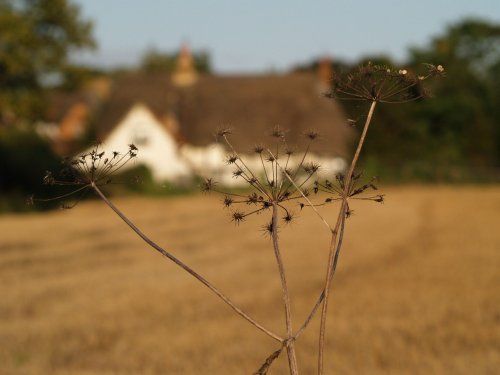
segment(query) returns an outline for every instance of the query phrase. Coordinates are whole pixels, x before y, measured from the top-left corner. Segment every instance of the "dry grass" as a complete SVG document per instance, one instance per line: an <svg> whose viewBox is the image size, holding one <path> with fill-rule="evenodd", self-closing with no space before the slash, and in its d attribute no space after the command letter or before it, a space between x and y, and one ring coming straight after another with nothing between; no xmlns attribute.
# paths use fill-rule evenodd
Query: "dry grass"
<svg viewBox="0 0 500 375"><path fill-rule="evenodd" d="M42 215L0 217L0 374L251 374L278 345L239 317L193 279L149 249L103 204L98 201L82 204L73 210ZM387 189L387 201L382 207L371 202L355 202L354 215L348 222L345 244L332 292L328 326L325 370L329 374L496 374L500 365L500 215L500 187L408 187ZM202 273L264 324L284 334L281 291L270 241L258 228L268 220L259 215L238 227L231 225L217 198L200 196L158 200L142 198L119 199L116 203L149 235ZM323 285L329 234L312 212L302 212L299 220L281 232L285 261L288 268L295 326L304 318ZM303 374L313 373L316 365L318 319L298 341L298 363ZM271 374L287 374L286 354L282 355L271 368ZM333 223L337 209L326 214Z"/></svg>

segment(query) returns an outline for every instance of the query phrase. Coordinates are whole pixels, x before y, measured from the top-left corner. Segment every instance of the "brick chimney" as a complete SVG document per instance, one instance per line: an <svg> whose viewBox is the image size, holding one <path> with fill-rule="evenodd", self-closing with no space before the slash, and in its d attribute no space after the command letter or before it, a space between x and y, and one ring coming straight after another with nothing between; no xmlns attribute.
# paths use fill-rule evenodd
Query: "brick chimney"
<svg viewBox="0 0 500 375"><path fill-rule="evenodd" d="M319 88L322 92L329 91L331 87L331 83L333 76L332 63L332 59L327 56L321 59L318 66L317 70L317 74L319 83Z"/></svg>
<svg viewBox="0 0 500 375"><path fill-rule="evenodd" d="M198 74L194 65L194 62L189 46L185 43L182 44L177 63L177 65L172 77L173 82L178 86L184 87L192 85L196 82L198 78Z"/></svg>

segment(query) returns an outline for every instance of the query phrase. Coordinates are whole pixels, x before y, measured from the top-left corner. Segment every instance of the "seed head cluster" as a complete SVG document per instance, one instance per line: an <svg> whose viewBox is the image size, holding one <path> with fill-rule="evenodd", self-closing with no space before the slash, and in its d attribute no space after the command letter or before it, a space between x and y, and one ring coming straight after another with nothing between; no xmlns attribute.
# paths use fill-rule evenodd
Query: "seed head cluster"
<svg viewBox="0 0 500 375"><path fill-rule="evenodd" d="M323 205L337 201L347 200L346 216L349 217L353 212L349 206L349 200L362 200L380 203L384 202L384 194L366 195L362 193L371 190L375 191L379 189L376 185L377 178L373 177L368 183L360 183L362 175L361 173L353 173L348 183L347 183L345 174L337 174L335 177L335 181L326 180L323 182L315 181L313 191L315 194L322 192L332 195L325 198L323 203L316 205L318 206Z"/></svg>
<svg viewBox="0 0 500 375"><path fill-rule="evenodd" d="M31 204L37 201L47 201L62 200L61 208L71 208L81 200L86 192L92 185L99 186L107 185L113 183L113 176L118 172L131 160L136 158L138 153L138 149L134 144L130 144L126 153L122 153L115 151L108 153L102 150L98 143L91 151L77 156L73 158L66 158L62 161L63 167L56 176L52 171L46 171L43 181L44 185L59 186L67 186L72 188L68 193L55 197L47 199L36 199L32 196L28 198L27 202ZM74 198L77 197L72 205L69 205L63 201L69 198Z"/></svg>
<svg viewBox="0 0 500 375"><path fill-rule="evenodd" d="M331 93L330 91L326 96L342 100L373 101L384 103L402 103L416 100L428 96L428 92L424 86L424 82L428 79L432 77L445 75L445 71L442 65L425 64L426 72L421 75L415 74L406 69L395 69L388 66L369 63L357 68L346 76L342 75L336 75L333 80Z"/></svg>
<svg viewBox="0 0 500 375"><path fill-rule="evenodd" d="M256 145L251 152L256 156L251 166L248 160L240 155L234 148L229 138L230 132L227 128L220 131L216 134L228 147L230 152L226 159L226 164L234 168L232 174L235 179L242 180L249 190L248 194L243 194L220 189L212 179L206 179L202 185L203 192L214 191L223 195L223 206L231 211L231 220L237 225L243 222L248 216L266 211L275 206L281 211L281 221L286 224L290 223L295 219L295 215L290 207L290 202L298 202L304 195L308 196L313 184L313 178L320 168L319 164L307 160L308 155L311 145L319 136L318 132L311 131L304 134L307 145L304 152L297 154L287 143L286 136L287 132L277 126L270 133L272 141L269 147L262 144ZM274 227L271 221L262 227L265 232L271 234Z"/></svg>

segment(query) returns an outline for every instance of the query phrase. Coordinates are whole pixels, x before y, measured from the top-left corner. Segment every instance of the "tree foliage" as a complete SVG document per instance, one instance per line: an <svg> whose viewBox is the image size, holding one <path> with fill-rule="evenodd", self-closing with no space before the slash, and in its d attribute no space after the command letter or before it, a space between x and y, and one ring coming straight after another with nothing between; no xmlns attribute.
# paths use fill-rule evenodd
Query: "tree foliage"
<svg viewBox="0 0 500 375"><path fill-rule="evenodd" d="M365 161L368 168L396 179L413 179L441 181L487 178L498 178L500 166L500 81L500 25L470 18L450 26L443 34L435 37L427 47L411 49L407 68L416 70L427 62L445 66L446 77L430 88L435 99L399 106L384 106L380 108L370 135L371 139L366 146ZM373 62L392 65L389 58L371 58Z"/></svg>
<svg viewBox="0 0 500 375"><path fill-rule="evenodd" d="M92 37L92 23L81 18L79 7L73 4L68 0L0 0L0 85L3 89L0 93L0 124L14 123L21 120L30 121L38 119L44 109L44 82L51 77L62 74L69 64L68 57L74 51L80 49L94 47L95 43Z"/></svg>
<svg viewBox="0 0 500 375"><path fill-rule="evenodd" d="M52 168L58 168L60 164L60 160L53 152L49 146L34 130L27 127L23 128L7 127L0 127L0 212L7 210L27 210L28 208L25 202L26 198L31 194L46 194L47 190L40 182L46 170Z"/></svg>

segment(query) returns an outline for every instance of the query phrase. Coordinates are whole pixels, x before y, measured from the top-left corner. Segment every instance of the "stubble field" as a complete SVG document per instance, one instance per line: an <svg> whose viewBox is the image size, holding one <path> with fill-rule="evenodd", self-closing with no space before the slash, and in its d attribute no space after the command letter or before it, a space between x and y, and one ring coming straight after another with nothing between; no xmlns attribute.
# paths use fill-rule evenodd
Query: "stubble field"
<svg viewBox="0 0 500 375"><path fill-rule="evenodd" d="M84 202L72 210L20 216L0 216L0 374L30 375L35 374L251 374L279 345L235 314L194 279L150 249L100 201ZM326 356L326 374L498 374L500 367L500 187L402 187L385 189L387 203L353 202L354 215L347 221L346 238L330 301ZM260 322L283 335L285 330L280 286L270 241L260 229L269 220L265 213L234 227L217 196L192 196L172 199L118 198L115 203L149 235L209 279ZM280 232L290 285L294 323L297 327L306 316L322 287L330 234L313 213L303 209L297 221ZM299 368L304 375L315 373L318 326L317 318L297 343ZM287 374L284 352L271 369L269 374ZM332 205L322 211L332 223L338 207Z"/></svg>

